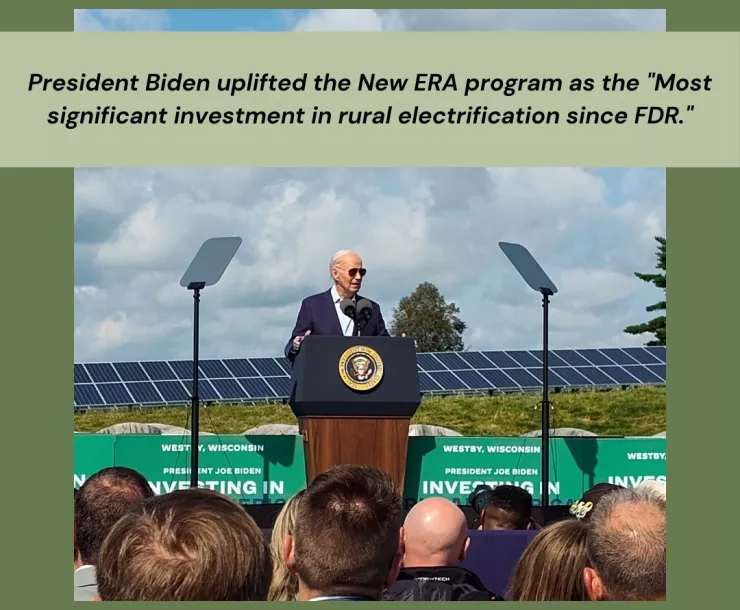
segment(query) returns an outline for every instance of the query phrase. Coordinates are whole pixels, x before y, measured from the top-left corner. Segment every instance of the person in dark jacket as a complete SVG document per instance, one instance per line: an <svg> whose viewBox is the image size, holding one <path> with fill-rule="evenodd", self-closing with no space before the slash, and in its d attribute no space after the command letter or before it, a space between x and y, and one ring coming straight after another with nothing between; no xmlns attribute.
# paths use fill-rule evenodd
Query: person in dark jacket
<svg viewBox="0 0 740 610"><path fill-rule="evenodd" d="M451 567L419 568L401 569L396 583L386 590L383 597L383 601L503 601L502 597L488 590L478 576L469 570L459 566Z"/></svg>
<svg viewBox="0 0 740 610"><path fill-rule="evenodd" d="M403 566L395 583L385 590L383 601L480 601L501 600L499 596L488 590L476 574L460 566L465 557L470 541L465 515L457 505L443 498L428 498L417 504L409 512L403 525Z"/></svg>

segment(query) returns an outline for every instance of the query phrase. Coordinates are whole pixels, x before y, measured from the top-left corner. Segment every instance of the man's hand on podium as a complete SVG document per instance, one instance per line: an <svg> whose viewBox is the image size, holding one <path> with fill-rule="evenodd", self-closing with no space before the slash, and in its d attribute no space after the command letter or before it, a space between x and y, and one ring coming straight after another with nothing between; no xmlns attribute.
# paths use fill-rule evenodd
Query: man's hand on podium
<svg viewBox="0 0 740 610"><path fill-rule="evenodd" d="M401 336L402 338L406 338L407 336L407 334L406 333L402 333ZM414 340L416 350L417 348L418 350L418 344L416 340Z"/></svg>
<svg viewBox="0 0 740 610"><path fill-rule="evenodd" d="M301 345L305 338L311 334L311 330L309 330L302 336L296 336L293 340L293 342L292 347L294 352L298 352L300 349Z"/></svg>

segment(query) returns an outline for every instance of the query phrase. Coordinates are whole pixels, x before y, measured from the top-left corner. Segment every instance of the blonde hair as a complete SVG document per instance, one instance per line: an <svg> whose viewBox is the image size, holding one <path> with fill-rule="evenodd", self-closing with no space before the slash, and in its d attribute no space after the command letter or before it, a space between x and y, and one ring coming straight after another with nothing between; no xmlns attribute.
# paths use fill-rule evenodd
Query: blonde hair
<svg viewBox="0 0 740 610"><path fill-rule="evenodd" d="M273 565L273 574L271 586L266 601L295 601L298 590L298 580L297 575L292 573L287 569L282 556L284 538L293 534L298 503L305 490L301 490L287 501L275 521L272 533L270 548Z"/></svg>
<svg viewBox="0 0 740 610"><path fill-rule="evenodd" d="M583 580L583 571L588 565L586 549L586 526L580 519L568 519L550 525L539 532L525 550L518 562L513 574L507 598L511 601L589 601Z"/></svg>

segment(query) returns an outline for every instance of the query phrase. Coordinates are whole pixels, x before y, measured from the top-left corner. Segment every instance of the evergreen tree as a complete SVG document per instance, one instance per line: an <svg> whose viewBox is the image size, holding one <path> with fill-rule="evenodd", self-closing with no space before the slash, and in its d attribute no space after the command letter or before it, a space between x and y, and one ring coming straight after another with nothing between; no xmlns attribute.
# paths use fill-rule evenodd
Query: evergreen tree
<svg viewBox="0 0 740 610"><path fill-rule="evenodd" d="M652 283L658 288L663 289L664 299L657 303L646 308L646 312L666 311L666 302L665 298L666 290L666 238L662 237L655 237L659 245L657 253L658 262L655 267L662 272L649 274L635 273L636 277L644 281ZM629 334L637 335L645 333L652 333L656 337L645 344L649 346L666 345L666 314L655 317L650 321L640 324L628 326L624 331Z"/></svg>

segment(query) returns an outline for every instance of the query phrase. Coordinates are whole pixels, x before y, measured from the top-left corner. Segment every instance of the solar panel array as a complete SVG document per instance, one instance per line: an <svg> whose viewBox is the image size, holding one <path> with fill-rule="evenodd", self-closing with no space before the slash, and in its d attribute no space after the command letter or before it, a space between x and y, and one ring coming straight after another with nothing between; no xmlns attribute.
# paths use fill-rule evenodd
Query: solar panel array
<svg viewBox="0 0 740 610"><path fill-rule="evenodd" d="M149 406L186 403L191 400L192 384L192 360L117 362L74 364L74 409L128 406L132 405ZM423 394L535 392L542 388L542 351L477 351L468 352L418 353L417 359L420 387ZM549 352L549 383L553 389L583 389L666 384L666 347L633 347L572 350L554 350ZM289 396L291 367L286 358L253 358L241 359L203 360L199 362L199 394L203 403L251 403L282 400Z"/></svg>

